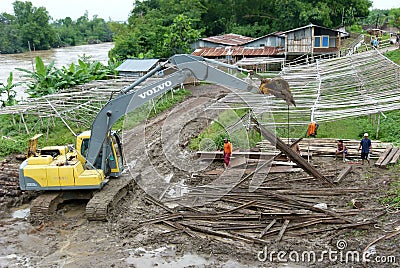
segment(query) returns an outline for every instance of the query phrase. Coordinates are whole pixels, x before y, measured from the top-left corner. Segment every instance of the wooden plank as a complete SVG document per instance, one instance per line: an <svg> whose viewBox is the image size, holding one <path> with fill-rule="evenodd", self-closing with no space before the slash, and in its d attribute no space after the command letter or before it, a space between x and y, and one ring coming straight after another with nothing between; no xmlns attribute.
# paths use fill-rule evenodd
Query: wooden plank
<svg viewBox="0 0 400 268"><path fill-rule="evenodd" d="M269 193L270 195L274 196L279 199L286 201L293 202L302 206L310 210L324 213L331 216L344 220L344 221L349 223L353 223L353 221L344 217L343 217L337 213L332 211L316 207L308 204L304 202L299 201L293 198L290 198L286 196L277 194Z"/></svg>
<svg viewBox="0 0 400 268"><path fill-rule="evenodd" d="M352 165L349 165L349 166L342 170L335 181L333 182L337 184L339 183L350 173L352 169Z"/></svg>
<svg viewBox="0 0 400 268"><path fill-rule="evenodd" d="M397 148L392 148L392 149L388 155L385 159L381 164L380 167L386 167L387 164L391 161L393 157L397 152L400 149L396 147Z"/></svg>
<svg viewBox="0 0 400 268"><path fill-rule="evenodd" d="M172 220L180 218L182 218L182 215L180 214L174 214L172 215L164 216L157 218L146 220L139 222L139 224L152 224L161 222L166 221Z"/></svg>
<svg viewBox="0 0 400 268"><path fill-rule="evenodd" d="M276 240L276 242L282 241L281 240L286 229L290 221L291 220L288 220L286 219L280 231Z"/></svg>
<svg viewBox="0 0 400 268"><path fill-rule="evenodd" d="M255 118L251 118L256 124L255 128L268 140L273 144L275 144L277 148L290 157L292 161L299 165L305 171L312 176L325 182L332 186L334 184L329 180L311 165L296 152L294 151L273 133L266 128L260 124L258 122Z"/></svg>
<svg viewBox="0 0 400 268"><path fill-rule="evenodd" d="M231 157L243 157L253 159L264 159L268 160L275 156L275 154L274 153L260 152L232 152ZM196 151L197 157L204 159L223 159L223 152L221 151L198 151L197 153Z"/></svg>
<svg viewBox="0 0 400 268"><path fill-rule="evenodd" d="M272 167L271 167L268 173L268 174L285 173L299 172L303 170L300 168L295 168L288 166L274 166Z"/></svg>
<svg viewBox="0 0 400 268"><path fill-rule="evenodd" d="M234 211L248 207L252 205L257 202L257 200L253 200L244 204L229 210L217 213L220 214L229 213Z"/></svg>
<svg viewBox="0 0 400 268"><path fill-rule="evenodd" d="M270 224L266 227L265 228L261 233L259 236L260 239L265 235L272 226L276 223L276 219L273 219Z"/></svg>
<svg viewBox="0 0 400 268"><path fill-rule="evenodd" d="M245 157L241 156L242 157L235 157L231 158L231 160L229 164L229 165L231 168L235 167L240 166L247 163Z"/></svg>
<svg viewBox="0 0 400 268"><path fill-rule="evenodd" d="M383 152L375 163L375 166L380 166L381 164L385 159L390 152L392 148L393 147L387 147L384 152Z"/></svg>
<svg viewBox="0 0 400 268"><path fill-rule="evenodd" d="M303 139L304 138L299 138L301 139L298 139L290 145L290 148L293 148L296 144L300 143ZM279 154L274 157L274 159L278 159L279 157L283 155L283 154L281 151Z"/></svg>
<svg viewBox="0 0 400 268"><path fill-rule="evenodd" d="M398 160L400 157L400 149L398 149L397 153L394 155L392 159L389 163L390 164L396 164Z"/></svg>

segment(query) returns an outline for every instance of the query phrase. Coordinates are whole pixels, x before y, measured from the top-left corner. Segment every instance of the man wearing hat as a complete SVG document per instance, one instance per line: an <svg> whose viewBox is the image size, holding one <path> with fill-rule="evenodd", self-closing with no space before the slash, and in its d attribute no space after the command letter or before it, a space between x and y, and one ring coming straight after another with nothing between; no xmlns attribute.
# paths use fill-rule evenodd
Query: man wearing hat
<svg viewBox="0 0 400 268"><path fill-rule="evenodd" d="M361 147L361 154L362 164L364 164L364 159L366 159L367 160L369 165L370 165L369 154L370 153L372 149L372 145L371 141L368 136L368 133L364 133L364 137L361 141L358 150L359 151Z"/></svg>

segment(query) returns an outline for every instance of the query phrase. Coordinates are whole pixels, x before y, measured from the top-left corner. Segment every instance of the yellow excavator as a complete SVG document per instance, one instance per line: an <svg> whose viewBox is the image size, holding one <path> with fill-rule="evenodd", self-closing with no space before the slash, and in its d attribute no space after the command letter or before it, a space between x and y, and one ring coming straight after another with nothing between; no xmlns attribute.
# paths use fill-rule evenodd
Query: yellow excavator
<svg viewBox="0 0 400 268"><path fill-rule="evenodd" d="M53 213L58 204L68 199L89 199L86 209L87 218L93 220L106 220L108 211L126 194L128 188L133 182L128 179L113 179L121 174L124 170L121 137L111 129L115 122L127 113L181 84L189 77L193 77L197 79L255 93L262 93L266 85L259 88L222 70L218 69L214 65L221 65L226 68L236 69L242 71L247 71L236 66L226 64L196 56L182 54L172 56L169 60L161 64L126 88L122 89L120 94L106 103L99 112L94 120L90 131L86 131L77 136L75 147L69 146L48 146L37 150L37 136L33 139L28 147L28 158L21 164L19 172L20 189L24 190L47 191L47 194L40 195L31 205L31 215L35 214L40 216ZM144 81L167 66L171 64L178 70L152 84L137 88L136 87ZM286 96L287 103L293 103L293 98L288 87L282 87L282 81L277 85L271 80L267 86L272 94L279 88L278 97ZM282 90L287 91L282 96Z"/></svg>

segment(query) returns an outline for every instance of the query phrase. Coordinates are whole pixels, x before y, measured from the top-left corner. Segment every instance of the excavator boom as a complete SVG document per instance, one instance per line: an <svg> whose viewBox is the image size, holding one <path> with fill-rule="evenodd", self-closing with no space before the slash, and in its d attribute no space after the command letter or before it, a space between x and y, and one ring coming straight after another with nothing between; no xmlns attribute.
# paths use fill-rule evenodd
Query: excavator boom
<svg viewBox="0 0 400 268"><path fill-rule="evenodd" d="M225 86L256 93L260 91L258 88L238 78L212 66L202 58L189 55L175 55L169 59L169 62L175 65L179 70L159 81L143 87L133 92L125 92L114 99L109 101L101 110L97 115L92 125L92 132L89 144L88 153L86 158L89 163L94 166L96 161L101 151L105 149L105 142L107 135L114 123L124 115L147 102L170 90L174 87L184 82L188 77L192 76L199 80L220 84ZM106 160L102 159L102 170ZM106 155L104 152L102 156Z"/></svg>

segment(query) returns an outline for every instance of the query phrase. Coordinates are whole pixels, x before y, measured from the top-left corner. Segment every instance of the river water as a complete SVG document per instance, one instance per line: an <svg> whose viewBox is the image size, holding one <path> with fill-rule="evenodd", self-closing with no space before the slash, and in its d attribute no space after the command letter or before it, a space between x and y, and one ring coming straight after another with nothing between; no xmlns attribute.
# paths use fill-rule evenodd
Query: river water
<svg viewBox="0 0 400 268"><path fill-rule="evenodd" d="M31 71L34 70L36 56L40 56L46 65L50 64L53 60L55 63L55 67L67 66L72 63L77 64L80 57L84 55L87 57L90 56L92 61L99 61L104 64L107 64L108 60L108 52L114 47L114 43L103 43L101 44L85 45L60 48L43 51L35 51L17 54L0 54L0 83L6 84L10 72L13 72L14 80L13 78L13 83L25 81L27 78L21 77L27 73L14 69L17 68L23 68ZM18 101L19 100L27 97L24 93L26 86L21 86L16 88Z"/></svg>

